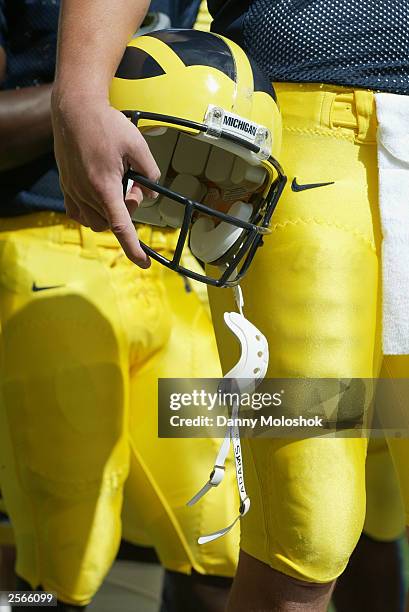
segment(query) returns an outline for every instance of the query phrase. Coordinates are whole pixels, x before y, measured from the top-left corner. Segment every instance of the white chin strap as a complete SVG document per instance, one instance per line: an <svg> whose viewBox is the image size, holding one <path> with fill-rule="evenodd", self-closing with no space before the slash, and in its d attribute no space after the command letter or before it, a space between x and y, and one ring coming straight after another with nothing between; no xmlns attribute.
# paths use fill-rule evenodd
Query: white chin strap
<svg viewBox="0 0 409 612"><path fill-rule="evenodd" d="M224 319L226 324L239 340L241 345L241 355L237 364L225 375L224 379L235 379L235 383L240 393L250 393L254 391L266 375L269 359L267 339L257 328L244 317L243 310L244 303L241 288L237 286L234 290L236 300L240 313L232 312L225 312ZM198 502L207 492L221 483L225 472L225 464L232 442L234 451L237 485L240 498L240 504L239 513L233 522L228 526L210 534L199 537L197 543L202 544L210 542L228 533L242 516L248 512L250 507L250 500L246 492L244 477L244 472L239 430L236 424L239 412L239 403L235 402L232 407L231 417L233 425L227 427L225 436L218 453L209 480L187 504L191 506ZM219 386L219 390L224 390L226 384L222 382Z"/></svg>
<svg viewBox="0 0 409 612"><path fill-rule="evenodd" d="M215 220L208 216L201 216L192 225L190 237L190 247L194 255L200 260L206 263L210 263L216 261L226 253L235 243L239 239L243 229L224 221L215 226ZM253 212L253 205L244 202L236 201L229 209L228 214L243 221L249 221Z"/></svg>

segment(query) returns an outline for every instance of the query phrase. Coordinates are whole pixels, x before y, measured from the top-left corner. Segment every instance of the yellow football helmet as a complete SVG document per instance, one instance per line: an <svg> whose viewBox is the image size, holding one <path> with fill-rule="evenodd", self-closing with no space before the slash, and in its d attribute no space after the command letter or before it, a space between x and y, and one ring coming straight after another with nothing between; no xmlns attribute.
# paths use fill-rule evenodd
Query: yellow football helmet
<svg viewBox="0 0 409 612"><path fill-rule="evenodd" d="M147 253L162 264L187 276L217 286L232 286L238 283L247 270L269 227L270 220L286 181L284 174L277 160L281 145L281 118L272 86L256 65L238 45L221 36L204 31L172 29L159 31L136 38L129 43L112 83L110 95L112 105L123 112L142 131L161 170L161 180L158 185L130 169L126 172L124 185L129 179L156 191L161 195L157 200L144 200L133 217L136 221L181 229L172 259L166 258L146 244L142 245ZM199 260L217 266L220 271L218 278L187 269L179 263L188 236L190 248Z"/></svg>

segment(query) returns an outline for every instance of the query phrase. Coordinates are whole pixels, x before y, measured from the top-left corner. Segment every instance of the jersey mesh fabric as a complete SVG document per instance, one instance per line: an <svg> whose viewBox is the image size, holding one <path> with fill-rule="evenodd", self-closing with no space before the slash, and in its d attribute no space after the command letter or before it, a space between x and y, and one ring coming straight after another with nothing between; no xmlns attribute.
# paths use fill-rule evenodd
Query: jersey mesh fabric
<svg viewBox="0 0 409 612"><path fill-rule="evenodd" d="M247 3L244 25L243 43L246 50L253 56L272 81L285 81L331 83L409 95L409 0L255 0Z"/></svg>

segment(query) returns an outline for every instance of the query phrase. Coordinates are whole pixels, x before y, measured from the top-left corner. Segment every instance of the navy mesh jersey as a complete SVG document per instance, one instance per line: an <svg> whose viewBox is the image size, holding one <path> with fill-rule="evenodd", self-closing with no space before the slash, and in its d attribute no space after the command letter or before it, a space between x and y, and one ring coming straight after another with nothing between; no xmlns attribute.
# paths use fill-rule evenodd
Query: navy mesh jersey
<svg viewBox="0 0 409 612"><path fill-rule="evenodd" d="M0 89L13 89L19 87L35 86L52 82L54 76L59 4L58 0L0 0L0 44L6 52L6 72L5 79L0 85ZM0 216L11 215L37 210L50 209L64 212L63 197L60 189L57 169L53 154L50 152L20 167L5 171L0 173Z"/></svg>
<svg viewBox="0 0 409 612"><path fill-rule="evenodd" d="M252 55L271 80L285 81L331 83L409 95L409 0L209 0L209 7L214 19L212 30L231 37Z"/></svg>

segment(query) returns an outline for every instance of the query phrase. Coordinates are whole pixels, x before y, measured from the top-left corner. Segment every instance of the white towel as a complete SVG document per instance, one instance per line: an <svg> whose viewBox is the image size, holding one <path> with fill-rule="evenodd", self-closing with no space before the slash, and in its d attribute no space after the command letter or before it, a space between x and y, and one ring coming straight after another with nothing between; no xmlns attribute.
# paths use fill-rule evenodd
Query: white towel
<svg viewBox="0 0 409 612"><path fill-rule="evenodd" d="M383 238L382 247L383 305L383 354L409 354L409 96L398 95L386 93L375 93L378 123L379 202Z"/></svg>

